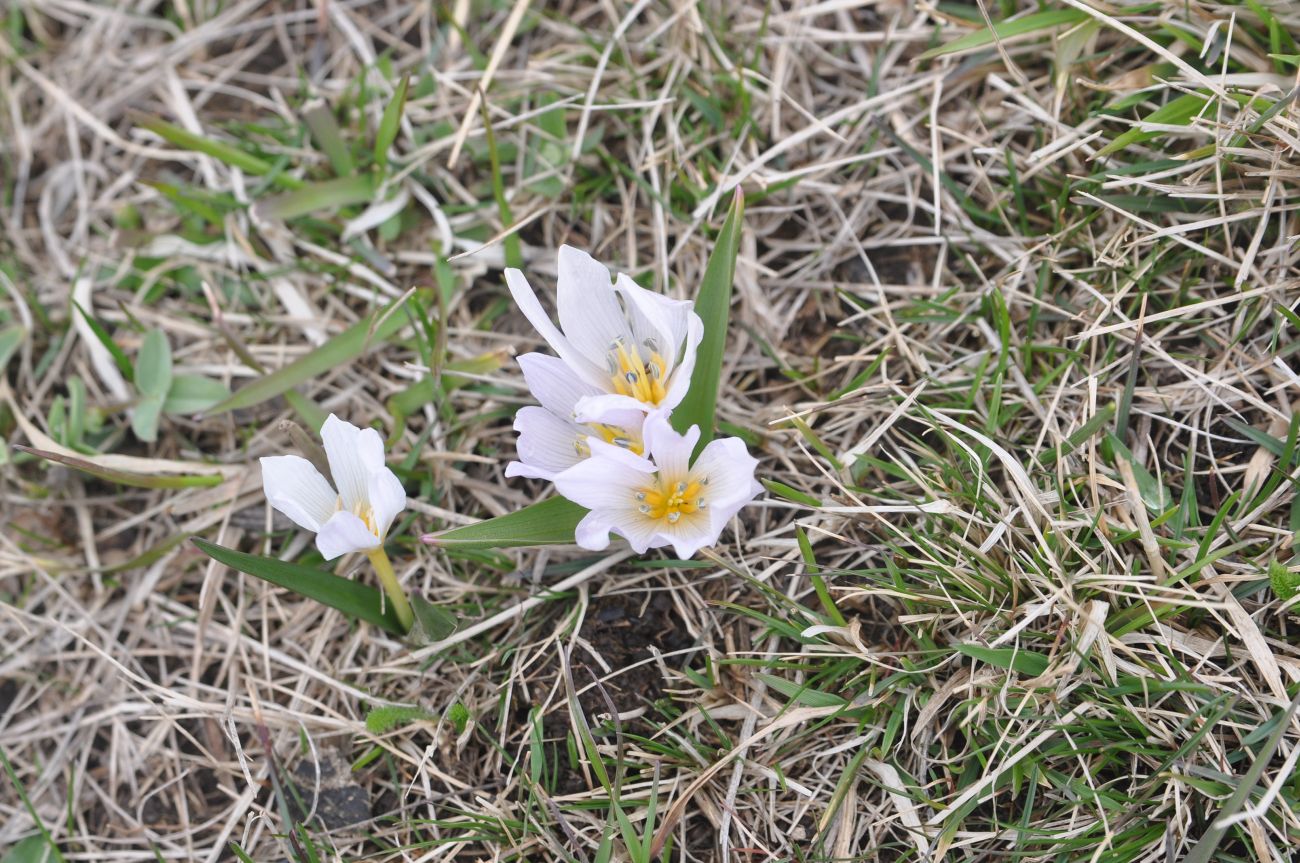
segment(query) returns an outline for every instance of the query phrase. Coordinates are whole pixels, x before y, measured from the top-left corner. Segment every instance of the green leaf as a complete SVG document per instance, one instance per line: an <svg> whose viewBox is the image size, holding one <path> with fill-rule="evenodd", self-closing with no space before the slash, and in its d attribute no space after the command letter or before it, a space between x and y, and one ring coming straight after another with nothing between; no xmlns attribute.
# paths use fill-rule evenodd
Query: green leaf
<svg viewBox="0 0 1300 863"><path fill-rule="evenodd" d="M1147 116L1143 123L1167 125L1189 125L1193 117L1201 113L1209 101L1209 97L1196 93L1189 93L1173 99ZM1119 151L1133 144L1157 138L1168 133L1157 131L1147 131L1135 126L1120 134L1110 143L1097 152L1094 158L1099 158Z"/></svg>
<svg viewBox="0 0 1300 863"><path fill-rule="evenodd" d="M1090 17L1086 12L1073 9L1059 9L1035 13L1014 19L996 22L991 30L987 26L963 36L945 45L931 49L921 54L918 60L923 60L982 47L1000 41L1065 25L1076 24Z"/></svg>
<svg viewBox="0 0 1300 863"><path fill-rule="evenodd" d="M355 169L351 154L333 113L329 106L323 101L317 101L303 109L303 118L311 133L313 139L329 161L337 177L351 176Z"/></svg>
<svg viewBox="0 0 1300 863"><path fill-rule="evenodd" d="M192 414L207 409L231 396L229 388L219 381L204 376L192 374L182 374L174 377L163 404L163 413L174 414Z"/></svg>
<svg viewBox="0 0 1300 863"><path fill-rule="evenodd" d="M15 325L0 331L0 373L3 373L9 360L25 339L27 334L26 329L19 325Z"/></svg>
<svg viewBox="0 0 1300 863"><path fill-rule="evenodd" d="M588 511L564 498L556 496L533 504L511 513L471 525L464 526L425 536L424 541L436 547L451 549L487 549L532 546L573 544L577 524Z"/></svg>
<svg viewBox="0 0 1300 863"><path fill-rule="evenodd" d="M1139 462L1128 448L1113 433L1105 435L1105 444L1110 450L1112 463L1121 458L1128 463L1132 469L1139 492L1144 504L1151 514L1156 515L1164 513L1172 504L1173 498L1172 493L1162 484Z"/></svg>
<svg viewBox="0 0 1300 863"><path fill-rule="evenodd" d="M1030 677L1038 677L1046 671L1049 665L1049 658L1042 654L1022 649L1006 648L988 648L971 644L958 644L955 648L959 653L996 667L1014 670L1023 675Z"/></svg>
<svg viewBox="0 0 1300 863"><path fill-rule="evenodd" d="M164 401L161 396L147 395L141 398L134 407L131 418L131 426L134 433L140 441L152 443L156 441L158 427Z"/></svg>
<svg viewBox="0 0 1300 863"><path fill-rule="evenodd" d="M407 322L407 317L393 302L370 317L359 322L293 362L241 388L207 412L209 416L256 405L283 394L316 376L352 361L373 346L398 332Z"/></svg>
<svg viewBox="0 0 1300 863"><path fill-rule="evenodd" d="M172 356L166 336L161 329L155 328L146 333L135 366L134 382L139 392L145 397L156 397L160 402L166 396L171 385L172 375Z"/></svg>
<svg viewBox="0 0 1300 863"><path fill-rule="evenodd" d="M345 206L370 202L375 196L375 179L367 173L309 184L286 193L259 201L255 206L258 215L265 218L287 220L319 211Z"/></svg>
<svg viewBox="0 0 1300 863"><path fill-rule="evenodd" d="M118 369L127 381L133 381L134 369L129 359L101 324L74 300L71 304L81 315L97 339L111 355Z"/></svg>
<svg viewBox="0 0 1300 863"><path fill-rule="evenodd" d="M453 633L458 627L458 620L456 616L442 607L432 603L419 596L412 596L410 600L415 619L411 632L412 639L422 645L439 641Z"/></svg>
<svg viewBox="0 0 1300 863"><path fill-rule="evenodd" d="M396 138L405 104L410 79L408 74L401 81L396 88L393 98L384 110L377 132L374 147L374 161L377 166L386 166L388 152Z"/></svg>
<svg viewBox="0 0 1300 863"><path fill-rule="evenodd" d="M56 847L49 842L45 835L35 834L24 839L12 846L0 861L0 863L61 863L64 859Z"/></svg>
<svg viewBox="0 0 1300 863"><path fill-rule="evenodd" d="M1300 574L1292 573L1285 564L1275 560L1269 563L1268 571L1269 581L1276 596L1283 601L1288 601L1295 597L1300 591Z"/></svg>
<svg viewBox="0 0 1300 863"><path fill-rule="evenodd" d="M228 143L199 135L159 119L146 119L139 124L179 148L205 154L251 175L262 176L276 172L274 180L277 184L287 188L295 188L303 182L283 172L277 172L274 164L244 151Z"/></svg>
<svg viewBox="0 0 1300 863"><path fill-rule="evenodd" d="M103 466L89 459L70 456L55 452L37 449L14 443L13 448L37 457L67 466L104 480L128 486L155 489L176 489L194 487L209 487L219 485L225 480L220 473L204 474L147 474Z"/></svg>
<svg viewBox="0 0 1300 863"><path fill-rule="evenodd" d="M199 538L191 540L203 552L219 562L239 571L259 578L335 609L351 617L369 623L395 635L406 634L392 607L384 604L382 594L378 589L338 576L326 571L236 551Z"/></svg>
<svg viewBox="0 0 1300 863"><path fill-rule="evenodd" d="M392 705L384 705L372 709L368 712L365 721L367 729L372 735L381 735L400 727L419 721L436 721L438 717L434 714L418 706Z"/></svg>
<svg viewBox="0 0 1300 863"><path fill-rule="evenodd" d="M722 370L736 260L739 250L744 208L744 194L737 188L729 212L708 261L695 303L695 310L703 321L704 334L698 350L690 387L686 396L672 414L673 427L684 433L691 425L698 425L701 433L696 450L697 454L713 439L716 405Z"/></svg>

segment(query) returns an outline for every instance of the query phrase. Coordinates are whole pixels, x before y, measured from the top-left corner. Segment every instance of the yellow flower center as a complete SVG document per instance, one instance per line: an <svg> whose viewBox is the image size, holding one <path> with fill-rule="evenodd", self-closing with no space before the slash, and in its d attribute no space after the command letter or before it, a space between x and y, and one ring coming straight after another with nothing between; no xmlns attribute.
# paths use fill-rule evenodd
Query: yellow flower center
<svg viewBox="0 0 1300 863"><path fill-rule="evenodd" d="M642 442L633 436L625 429L621 427L602 423L593 423L586 426L594 436L608 443L630 451L637 455L644 455L644 448ZM574 446L575 450L580 457L587 457L592 454L584 436L575 437Z"/></svg>
<svg viewBox="0 0 1300 863"><path fill-rule="evenodd" d="M656 520L665 520L670 524L678 522L682 514L689 515L707 507L702 495L704 487L707 483L707 479L702 481L689 480L676 482L666 486L660 483L640 489L635 495L640 513Z"/></svg>
<svg viewBox="0 0 1300 863"><path fill-rule="evenodd" d="M631 397L643 402L658 405L666 396L663 377L666 364L653 340L647 339L644 345L648 351L648 359L643 359L636 345L629 345L621 338L611 344L608 365L614 392Z"/></svg>
<svg viewBox="0 0 1300 863"><path fill-rule="evenodd" d="M351 512L359 517L368 530L378 538L379 534L372 506L367 501L357 501L351 509ZM344 504L340 495L336 502L336 511L340 511L344 509Z"/></svg>

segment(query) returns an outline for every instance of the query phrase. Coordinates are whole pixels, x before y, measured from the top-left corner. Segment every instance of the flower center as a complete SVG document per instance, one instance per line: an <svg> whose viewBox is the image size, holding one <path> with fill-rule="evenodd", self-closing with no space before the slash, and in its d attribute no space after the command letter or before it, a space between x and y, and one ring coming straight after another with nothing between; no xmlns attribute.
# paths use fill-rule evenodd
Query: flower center
<svg viewBox="0 0 1300 863"><path fill-rule="evenodd" d="M653 339L646 339L643 345L648 350L648 358L643 359L636 345L629 345L620 337L611 344L607 363L614 391L619 394L629 396L643 402L658 405L666 396L666 390L662 381L666 364Z"/></svg>
<svg viewBox="0 0 1300 863"><path fill-rule="evenodd" d="M367 529L378 538L379 534L372 506L367 501L357 501L351 509L351 512L360 518ZM344 509L344 505L341 496L339 496L336 503L336 511L340 511Z"/></svg>
<svg viewBox="0 0 1300 863"><path fill-rule="evenodd" d="M627 430L618 426L601 423L592 423L585 425L593 435L612 445L628 450L637 455L644 455L644 448L642 442ZM591 453L585 434L575 438L574 445L575 452L582 457L589 457Z"/></svg>
<svg viewBox="0 0 1300 863"><path fill-rule="evenodd" d="M660 483L640 489L635 495L640 513L656 520L665 520L670 524L678 522L682 514L692 514L707 507L702 493L707 483L706 479L701 481L690 480L677 482L667 485Z"/></svg>

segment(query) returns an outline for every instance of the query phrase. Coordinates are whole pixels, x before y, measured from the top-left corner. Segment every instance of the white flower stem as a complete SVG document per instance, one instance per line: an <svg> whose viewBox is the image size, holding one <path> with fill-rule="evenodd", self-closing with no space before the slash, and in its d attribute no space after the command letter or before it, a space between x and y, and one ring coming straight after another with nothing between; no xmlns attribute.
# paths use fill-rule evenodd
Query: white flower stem
<svg viewBox="0 0 1300 863"><path fill-rule="evenodd" d="M379 547L366 554L388 598L392 605L400 623L409 631L414 621L413 612L406 595L398 582L395 572L387 555L383 548Z"/></svg>

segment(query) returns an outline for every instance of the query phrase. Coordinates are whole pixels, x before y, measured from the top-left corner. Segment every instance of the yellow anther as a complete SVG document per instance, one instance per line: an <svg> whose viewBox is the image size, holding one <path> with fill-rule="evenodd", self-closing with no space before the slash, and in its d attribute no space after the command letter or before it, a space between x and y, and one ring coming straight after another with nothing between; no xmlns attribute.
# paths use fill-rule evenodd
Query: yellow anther
<svg viewBox="0 0 1300 863"><path fill-rule="evenodd" d="M660 484L638 490L634 498L639 502L638 511L656 520L665 519L671 524L677 522L683 514L689 515L704 507L704 502L701 497L702 483L694 480L671 484L671 490L665 492Z"/></svg>
<svg viewBox="0 0 1300 863"><path fill-rule="evenodd" d="M621 339L614 342L610 348L609 365L614 392L651 404L659 404L667 395L662 379L666 361L660 354L652 349L648 359L643 359L635 345L629 346Z"/></svg>

